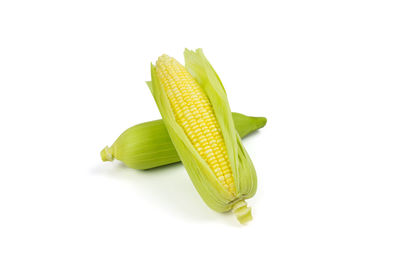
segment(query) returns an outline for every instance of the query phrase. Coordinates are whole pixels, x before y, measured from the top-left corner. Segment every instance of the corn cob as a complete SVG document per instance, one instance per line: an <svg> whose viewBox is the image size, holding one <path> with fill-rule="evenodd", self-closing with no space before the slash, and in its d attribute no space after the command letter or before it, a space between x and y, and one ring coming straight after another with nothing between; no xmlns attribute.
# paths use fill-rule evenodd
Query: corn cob
<svg viewBox="0 0 400 267"><path fill-rule="evenodd" d="M246 199L252 197L256 191L257 182L255 170L235 128L225 90L218 76L204 55L201 49L194 51L184 50L186 68L174 59L166 55L159 56L155 66L151 64L151 73L152 81L148 83L150 89L157 104L170 137L195 187L207 205L211 208L219 212L233 211L240 223L244 223L252 219L251 208L247 207Z"/></svg>
<svg viewBox="0 0 400 267"><path fill-rule="evenodd" d="M129 167L136 169L148 169L174 163L180 161L179 157L162 120L156 120L136 125L123 132L116 140L111 147L106 146L100 153L103 161L111 161L115 159L119 160ZM232 112L235 127L241 138L256 130L263 127L266 123L266 117L251 117L238 113Z"/></svg>

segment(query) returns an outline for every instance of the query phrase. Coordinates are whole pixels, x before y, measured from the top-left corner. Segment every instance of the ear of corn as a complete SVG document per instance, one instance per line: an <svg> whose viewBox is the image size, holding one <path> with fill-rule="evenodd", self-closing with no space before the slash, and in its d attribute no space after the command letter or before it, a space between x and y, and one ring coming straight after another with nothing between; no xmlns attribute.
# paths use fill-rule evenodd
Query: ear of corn
<svg viewBox="0 0 400 267"><path fill-rule="evenodd" d="M101 157L103 161L111 161L115 159L122 161L126 165L131 168L138 169L148 169L181 161L169 136L166 128L162 120L156 120L139 124L129 128L120 135L111 147L106 146L101 152ZM256 130L263 127L267 121L265 117L251 117L238 113L232 112L235 127L241 138Z"/></svg>
<svg viewBox="0 0 400 267"><path fill-rule="evenodd" d="M219 212L233 211L240 222L244 223L252 219L251 209L247 207L246 199L251 197L255 194L257 185L256 173L251 160L241 142L240 137L235 128L225 90L218 76L204 55L201 49L194 51L185 50L185 57L186 69L174 59L165 55L160 56L155 66L151 65L151 74L152 80L150 88L161 114L170 137L195 187L207 205L211 208Z"/></svg>

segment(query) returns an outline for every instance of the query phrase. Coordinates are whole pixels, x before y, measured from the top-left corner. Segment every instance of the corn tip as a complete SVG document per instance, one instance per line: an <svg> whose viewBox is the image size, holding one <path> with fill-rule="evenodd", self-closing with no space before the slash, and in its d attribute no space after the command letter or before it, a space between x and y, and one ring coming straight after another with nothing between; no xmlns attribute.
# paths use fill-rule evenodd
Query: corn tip
<svg viewBox="0 0 400 267"><path fill-rule="evenodd" d="M100 153L102 161L113 161L114 157L112 151L112 149L110 147L106 146Z"/></svg>
<svg viewBox="0 0 400 267"><path fill-rule="evenodd" d="M247 203L243 200L242 200L238 202L233 206L232 210L235 215L237 219L241 224L245 224L253 219L251 212L251 208L249 207L247 207Z"/></svg>
<svg viewBox="0 0 400 267"><path fill-rule="evenodd" d="M263 117L258 117L258 123L260 127L261 128L265 126L267 122L267 118Z"/></svg>

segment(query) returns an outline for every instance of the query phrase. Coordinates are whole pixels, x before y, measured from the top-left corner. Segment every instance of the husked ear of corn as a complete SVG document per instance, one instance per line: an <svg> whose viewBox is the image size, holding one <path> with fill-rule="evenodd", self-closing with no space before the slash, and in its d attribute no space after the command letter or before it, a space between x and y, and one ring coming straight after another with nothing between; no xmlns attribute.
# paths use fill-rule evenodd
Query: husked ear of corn
<svg viewBox="0 0 400 267"><path fill-rule="evenodd" d="M129 128L120 135L111 147L106 146L100 153L103 161L112 161L116 159L121 161L130 168L139 169L148 169L181 161L169 136L166 128L162 120L156 120L139 124ZM238 113L232 112L235 127L241 137L243 137L256 130L263 127L267 121L265 117L251 117Z"/></svg>
<svg viewBox="0 0 400 267"><path fill-rule="evenodd" d="M151 65L151 75L152 81L148 84L159 109L168 132L178 154L199 194L208 206L218 212L226 212L232 210L241 224L252 219L251 208L247 207L245 200L255 195L257 184L256 174L253 164L242 143L239 135L235 128L231 112L225 90L218 76L204 55L201 49L194 51L184 50L186 68L173 58L166 55L159 56L155 66Z"/></svg>

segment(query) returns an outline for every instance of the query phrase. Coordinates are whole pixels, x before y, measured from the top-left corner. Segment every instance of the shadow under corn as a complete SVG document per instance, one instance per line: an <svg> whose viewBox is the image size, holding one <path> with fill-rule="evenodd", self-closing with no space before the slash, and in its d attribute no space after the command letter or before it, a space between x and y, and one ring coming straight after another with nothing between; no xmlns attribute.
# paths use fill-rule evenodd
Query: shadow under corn
<svg viewBox="0 0 400 267"><path fill-rule="evenodd" d="M178 216L186 220L197 222L218 221L220 214L207 207L195 189L185 169L181 163L176 163L147 170L139 170L131 169L120 162L116 161L114 162L108 162L98 165L92 171L94 174L101 175L115 179L124 180L132 185L135 189L133 193L136 192L143 202L149 202L154 203L174 216Z"/></svg>

